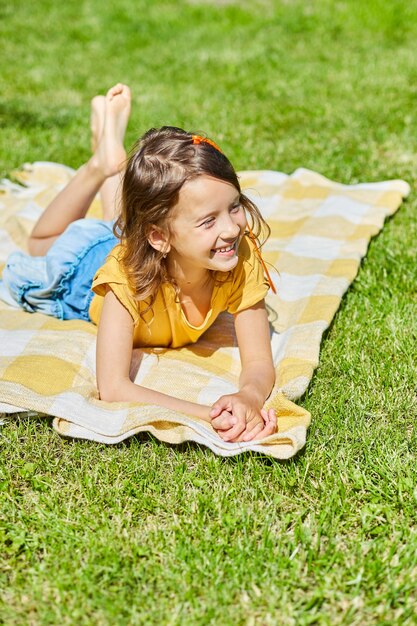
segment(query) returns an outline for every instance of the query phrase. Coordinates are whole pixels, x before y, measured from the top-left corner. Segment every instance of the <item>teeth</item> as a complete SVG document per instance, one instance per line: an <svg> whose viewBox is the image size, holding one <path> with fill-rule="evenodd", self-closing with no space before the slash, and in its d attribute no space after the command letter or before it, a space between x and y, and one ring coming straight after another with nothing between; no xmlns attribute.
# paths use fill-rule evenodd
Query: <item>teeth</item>
<svg viewBox="0 0 417 626"><path fill-rule="evenodd" d="M229 246L225 248L222 248L216 250L219 252L227 252L232 250L234 246L232 245L230 246Z"/></svg>

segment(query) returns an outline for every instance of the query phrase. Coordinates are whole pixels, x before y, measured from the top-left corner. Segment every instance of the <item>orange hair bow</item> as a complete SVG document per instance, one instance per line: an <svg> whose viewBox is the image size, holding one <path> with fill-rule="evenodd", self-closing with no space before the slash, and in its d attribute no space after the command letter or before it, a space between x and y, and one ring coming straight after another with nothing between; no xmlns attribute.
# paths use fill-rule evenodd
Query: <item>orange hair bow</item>
<svg viewBox="0 0 417 626"><path fill-rule="evenodd" d="M214 148L221 153L223 153L222 152L218 145L213 141L207 138L203 137L199 135L192 135L192 143L196 145L203 143L209 144L210 145Z"/></svg>
<svg viewBox="0 0 417 626"><path fill-rule="evenodd" d="M258 245L257 246L257 241L251 228L247 223L247 227L249 231L249 237L254 245L255 252L262 265L264 271L266 275L267 280L271 289L274 294L277 294L277 291L269 273L268 269L265 262L262 257L261 252Z"/></svg>

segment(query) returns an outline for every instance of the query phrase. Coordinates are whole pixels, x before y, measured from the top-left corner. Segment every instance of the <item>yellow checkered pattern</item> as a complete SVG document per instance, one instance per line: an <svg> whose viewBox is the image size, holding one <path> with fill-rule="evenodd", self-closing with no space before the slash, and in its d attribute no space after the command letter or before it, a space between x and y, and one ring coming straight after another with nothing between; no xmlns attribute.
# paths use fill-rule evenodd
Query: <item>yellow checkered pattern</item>
<svg viewBox="0 0 417 626"><path fill-rule="evenodd" d="M386 217L396 211L409 191L408 184L400 180L347 186L335 183L311 171L300 169L290 176L274 171L240 172L241 183L246 192L256 203L271 226L272 234L263 250L264 259L271 264L271 275L279 293L267 297L271 328L271 340L277 375L276 387L267 405L277 409L279 431L261 442L224 443L209 424L193 417L158 407L135 403L106 403L98 400L95 382L95 326L84 321L61 321L39 314L29 314L0 302L0 412L9 413L25 410L54 416L53 426L60 435L110 443L116 443L141 431L149 431L161 440L172 444L191 440L207 446L217 454L229 456L248 450L259 451L282 459L291 457L304 445L310 414L292 402L304 393L318 363L321 338L336 312L344 293L355 276L370 239L380 231ZM212 404L221 394L236 391L240 365L231 316L224 313L196 344L178 350L134 351L136 383L196 402ZM25 246L25 240L34 222L48 203L73 174L73 170L60 164L37 162L13 173L14 182L2 181L0 188L0 265L10 252ZM89 214L100 216L100 203L96 199Z"/></svg>

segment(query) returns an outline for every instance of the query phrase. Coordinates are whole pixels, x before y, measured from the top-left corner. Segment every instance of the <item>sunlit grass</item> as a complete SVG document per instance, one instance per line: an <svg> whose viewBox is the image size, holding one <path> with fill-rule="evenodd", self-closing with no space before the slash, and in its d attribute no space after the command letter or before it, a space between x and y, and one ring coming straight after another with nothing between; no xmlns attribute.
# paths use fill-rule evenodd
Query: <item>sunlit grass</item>
<svg viewBox="0 0 417 626"><path fill-rule="evenodd" d="M314 415L305 450L296 458L284 464L253 454L225 460L196 445L166 446L146 434L114 447L60 439L51 428L50 419L12 418L0 429L3 457L0 467L0 622L12 625L168 624L185 626L371 625L415 624L417 566L416 509L416 349L417 327L415 184L416 176L415 129L417 8L400 0L340 1L179 1L56 2L40 0L35 3L5 3L0 9L3 87L0 96L2 131L0 170L3 175L27 160L54 160L76 167L89 155L89 99L119 79L131 85L135 104L128 132L128 143L149 127L169 123L206 132L218 141L239 169L278 169L289 173L302 165L345 183L400 177L412 184L412 194L374 242L324 341L320 365L302 403Z"/></svg>

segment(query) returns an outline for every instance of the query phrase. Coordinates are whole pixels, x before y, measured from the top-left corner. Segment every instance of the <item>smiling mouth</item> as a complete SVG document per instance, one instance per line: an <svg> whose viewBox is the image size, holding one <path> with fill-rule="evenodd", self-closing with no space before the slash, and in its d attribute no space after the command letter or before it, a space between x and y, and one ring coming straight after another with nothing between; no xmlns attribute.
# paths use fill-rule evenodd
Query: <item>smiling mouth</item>
<svg viewBox="0 0 417 626"><path fill-rule="evenodd" d="M227 256L232 256L234 253L236 249L237 242L236 240L233 244L219 248L212 249L212 253L215 254L219 254Z"/></svg>

